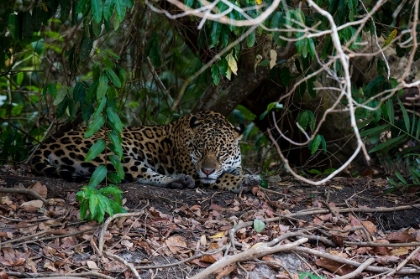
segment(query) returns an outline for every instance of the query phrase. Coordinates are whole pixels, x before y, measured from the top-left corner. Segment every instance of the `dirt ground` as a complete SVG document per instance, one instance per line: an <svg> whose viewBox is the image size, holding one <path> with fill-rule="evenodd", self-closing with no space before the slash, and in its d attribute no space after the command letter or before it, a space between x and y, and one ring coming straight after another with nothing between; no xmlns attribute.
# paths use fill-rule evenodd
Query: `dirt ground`
<svg viewBox="0 0 420 279"><path fill-rule="evenodd" d="M418 278L420 257L419 251L420 231L420 204L416 193L387 193L388 185L386 178L335 178L324 186L305 185L289 177L269 178L269 189L254 187L239 194L202 189L175 190L129 183L120 185L124 193L125 207L131 215L111 220L106 226L100 226L95 222L81 221L79 215L79 206L75 199L75 194L83 184L42 177L26 177L6 171L0 174L1 197L0 208L0 264L3 278L70 276L88 278L333 278L347 274L355 274L350 278L360 278L380 274L386 278ZM29 194L9 193L8 189L28 188L35 184L45 186L47 197L51 204L27 205L36 199Z"/></svg>

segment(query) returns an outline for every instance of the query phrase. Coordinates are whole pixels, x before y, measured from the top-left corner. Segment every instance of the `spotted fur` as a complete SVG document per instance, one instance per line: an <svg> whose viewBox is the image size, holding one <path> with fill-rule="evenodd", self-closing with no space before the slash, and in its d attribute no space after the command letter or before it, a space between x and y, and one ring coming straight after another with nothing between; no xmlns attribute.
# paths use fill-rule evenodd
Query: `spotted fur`
<svg viewBox="0 0 420 279"><path fill-rule="evenodd" d="M145 126L137 128L125 128L122 133L123 143L123 157L122 161L126 180L156 186L175 188L191 188L195 186L201 186L234 191L238 191L242 185L252 183L259 183L259 177L243 175L241 167L241 155L238 143L243 132L236 128L219 113L211 112L201 112L188 115L170 124L158 126ZM85 155L93 144L99 138L107 139L104 129L90 138L84 138L85 129L69 131L60 138L50 139L37 150L31 162L31 167L36 174L64 178L69 180L89 178L98 165L107 164L108 169L113 169L113 165L106 161L107 156L103 153L92 161L84 162Z"/></svg>

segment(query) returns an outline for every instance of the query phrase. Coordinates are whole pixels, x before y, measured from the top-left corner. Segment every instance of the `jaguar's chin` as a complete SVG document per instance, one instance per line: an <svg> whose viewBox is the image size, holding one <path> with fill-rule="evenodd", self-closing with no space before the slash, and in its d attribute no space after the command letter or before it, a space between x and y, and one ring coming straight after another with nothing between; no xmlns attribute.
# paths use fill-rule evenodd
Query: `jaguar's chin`
<svg viewBox="0 0 420 279"><path fill-rule="evenodd" d="M200 178L200 181L204 184L212 184L216 182L216 179L208 178Z"/></svg>

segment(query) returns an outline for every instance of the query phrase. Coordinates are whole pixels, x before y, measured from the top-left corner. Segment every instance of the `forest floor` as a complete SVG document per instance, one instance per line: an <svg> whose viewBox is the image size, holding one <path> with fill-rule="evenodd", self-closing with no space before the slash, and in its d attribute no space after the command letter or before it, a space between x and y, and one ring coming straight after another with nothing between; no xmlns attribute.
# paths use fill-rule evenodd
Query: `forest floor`
<svg viewBox="0 0 420 279"><path fill-rule="evenodd" d="M184 190L167 189L130 183L120 185L124 195L124 205L129 213L125 216L108 220L105 225L79 220L79 205L75 199L75 194L83 184L42 177L28 177L29 170L24 167L15 168L6 166L0 172L0 268L1 278L81 277L86 278L309 278L365 278L371 276L383 278L419 278L420 246L420 201L414 193L386 194L388 183L386 179L337 177L322 186L306 185L289 177L278 178L270 177L268 189L255 187L239 194L197 188ZM47 204L34 197L24 188L30 188L46 199Z"/></svg>

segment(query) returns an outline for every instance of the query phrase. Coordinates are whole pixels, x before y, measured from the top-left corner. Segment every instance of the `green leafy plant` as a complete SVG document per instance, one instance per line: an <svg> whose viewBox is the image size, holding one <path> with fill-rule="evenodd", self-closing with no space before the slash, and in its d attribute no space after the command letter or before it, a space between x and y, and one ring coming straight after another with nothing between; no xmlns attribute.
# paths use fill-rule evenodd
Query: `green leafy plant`
<svg viewBox="0 0 420 279"><path fill-rule="evenodd" d="M418 157L420 153L420 147L418 143L420 139L420 117L413 111L409 111L397 95L383 103L378 110L372 111L363 109L359 109L358 116L361 120L358 124L360 132L360 136L366 140L371 146L369 153L376 155L389 172L393 172L398 181L390 180L390 184L394 187L398 185L409 186L419 182L419 162ZM378 77L367 85L364 90L368 96L376 92L374 88L393 88L397 83L392 79L388 82L384 78ZM372 101L367 105L373 107L378 106L378 102ZM396 113L395 107L399 108L399 114ZM402 174L401 169L406 170Z"/></svg>
<svg viewBox="0 0 420 279"><path fill-rule="evenodd" d="M106 213L111 216L117 213L125 213L126 211L122 206L122 191L115 186L111 185L98 189L97 186L107 176L107 170L105 166L99 166L93 173L88 185L83 187L76 195L77 200L80 202L80 216L83 221L86 217L89 220L95 220L99 223L103 222Z"/></svg>

